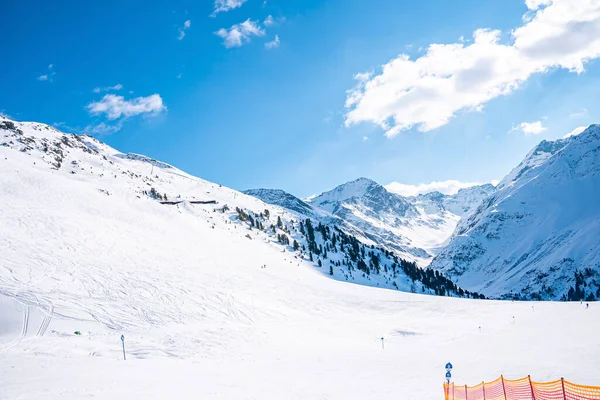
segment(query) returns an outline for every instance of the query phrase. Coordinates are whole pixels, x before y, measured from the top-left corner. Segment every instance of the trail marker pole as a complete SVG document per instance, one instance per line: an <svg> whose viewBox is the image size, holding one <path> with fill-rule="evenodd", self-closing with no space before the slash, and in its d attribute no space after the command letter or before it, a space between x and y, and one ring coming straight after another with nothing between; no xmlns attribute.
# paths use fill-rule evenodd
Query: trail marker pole
<svg viewBox="0 0 600 400"><path fill-rule="evenodd" d="M383 350L384 348L384 337L381 337L382 347Z"/></svg>
<svg viewBox="0 0 600 400"><path fill-rule="evenodd" d="M125 361L126 359L125 346L124 342L125 340L124 335L121 335L122 346L123 350L123 355Z"/></svg>
<svg viewBox="0 0 600 400"><path fill-rule="evenodd" d="M536 399L532 383L530 375L528 375L528 379L531 391L531 395L533 400L537 400Z"/></svg>

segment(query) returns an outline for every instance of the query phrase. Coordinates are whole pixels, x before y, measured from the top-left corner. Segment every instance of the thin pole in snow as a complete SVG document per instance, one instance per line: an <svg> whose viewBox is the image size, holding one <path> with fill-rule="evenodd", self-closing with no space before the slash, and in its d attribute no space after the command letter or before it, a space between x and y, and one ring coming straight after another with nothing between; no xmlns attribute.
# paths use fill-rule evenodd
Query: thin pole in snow
<svg viewBox="0 0 600 400"><path fill-rule="evenodd" d="M530 375L528 375L528 378L531 391L531 395L533 400L537 400L536 399L532 383Z"/></svg>
<svg viewBox="0 0 600 400"><path fill-rule="evenodd" d="M384 349L384 339L382 336L381 340L382 344L382 349Z"/></svg>
<svg viewBox="0 0 600 400"><path fill-rule="evenodd" d="M126 359L125 347L124 340L125 340L124 335L121 335L122 346L123 350L123 355L125 361Z"/></svg>

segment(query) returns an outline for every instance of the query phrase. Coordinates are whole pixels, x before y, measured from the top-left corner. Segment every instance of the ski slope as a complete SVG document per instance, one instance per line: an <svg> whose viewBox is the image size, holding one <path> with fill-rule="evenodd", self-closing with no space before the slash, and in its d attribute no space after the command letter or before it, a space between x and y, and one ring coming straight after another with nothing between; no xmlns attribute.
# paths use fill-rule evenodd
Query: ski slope
<svg viewBox="0 0 600 400"><path fill-rule="evenodd" d="M190 176L177 169L140 156L127 156L86 136L58 147L62 155L58 169L53 144L62 134L40 124L22 124L25 136L5 137L0 154L0 399L83 398L118 399L442 399L443 364L452 361L457 383L492 380L502 373L509 378L530 374L538 381L564 376L575 382L595 384L600 363L600 304L534 303L485 301L426 296L353 284L334 279L274 241L267 233L250 230L236 220L234 211L216 211L224 205L259 211L269 207L272 220L293 218L283 210L219 185ZM217 200L218 204L163 205L143 193L153 186L170 199ZM122 361L121 333L124 337L128 360ZM44 152L43 137L50 150ZM99 148L98 154L84 149Z"/></svg>

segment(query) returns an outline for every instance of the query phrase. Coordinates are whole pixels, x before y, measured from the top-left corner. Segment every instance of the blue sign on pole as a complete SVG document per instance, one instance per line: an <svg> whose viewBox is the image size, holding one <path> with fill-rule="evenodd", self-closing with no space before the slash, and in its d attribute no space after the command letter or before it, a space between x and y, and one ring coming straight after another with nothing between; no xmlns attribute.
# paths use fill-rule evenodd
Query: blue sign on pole
<svg viewBox="0 0 600 400"><path fill-rule="evenodd" d="M123 348L123 355L125 361L126 359L126 355L125 350L124 339L125 341L124 335L121 335L121 339Z"/></svg>
<svg viewBox="0 0 600 400"><path fill-rule="evenodd" d="M451 371L453 367L451 363L449 362L448 362L445 367L446 371Z"/></svg>
<svg viewBox="0 0 600 400"><path fill-rule="evenodd" d="M451 372L448 371L445 376L446 376L447 379L450 379L452 375L451 376Z"/></svg>

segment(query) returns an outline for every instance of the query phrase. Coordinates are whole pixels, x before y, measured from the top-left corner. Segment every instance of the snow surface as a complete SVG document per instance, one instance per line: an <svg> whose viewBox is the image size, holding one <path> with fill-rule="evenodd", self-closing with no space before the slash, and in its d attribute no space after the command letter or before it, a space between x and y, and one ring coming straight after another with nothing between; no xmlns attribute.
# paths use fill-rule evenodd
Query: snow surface
<svg viewBox="0 0 600 400"><path fill-rule="evenodd" d="M225 204L260 211L267 207L263 201L191 176L173 167L153 169L154 163L139 157L127 157L92 138L66 136L43 124L16 123L12 129L0 129L0 382L0 399L70 398L142 399L441 399L444 363L452 361L457 383L496 379L501 373L511 379L531 374L534 380L550 380L562 376L576 382L596 383L600 350L600 304L593 303L588 310L578 303L534 303L469 300L412 294L352 284L331 279L266 235L237 223L234 212L217 211ZM172 199L219 201L217 205L163 205L145 194L152 186ZM270 205L271 219L288 219L294 215ZM122 361L121 334L125 336L128 361Z"/></svg>

